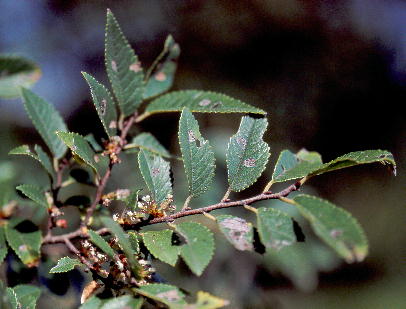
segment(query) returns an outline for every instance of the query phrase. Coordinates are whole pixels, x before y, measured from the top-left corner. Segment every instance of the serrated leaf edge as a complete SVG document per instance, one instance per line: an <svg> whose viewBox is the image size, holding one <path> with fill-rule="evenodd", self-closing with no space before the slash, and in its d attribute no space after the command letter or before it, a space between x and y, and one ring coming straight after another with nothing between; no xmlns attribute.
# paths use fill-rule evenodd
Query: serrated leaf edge
<svg viewBox="0 0 406 309"><path fill-rule="evenodd" d="M211 251L210 252L209 258L207 263L203 268L200 274L196 273L191 269L189 265L188 266L189 268L195 275L200 276L204 271L210 263L213 257L215 249L215 244L214 235L212 231L204 225L200 223L196 222L188 221L188 222L197 224L203 227L211 236L213 240L213 246ZM179 229L176 228L179 224L175 226L176 230L179 234L180 234L186 239L188 238L182 234L183 233L177 230ZM186 262L182 255L182 248L180 251L180 254L183 260ZM181 248L184 246L186 245L182 245ZM180 224L182 224L181 222Z"/></svg>
<svg viewBox="0 0 406 309"><path fill-rule="evenodd" d="M225 98L237 101L237 102L247 106L247 107L257 110L255 111L249 111L249 113L256 114L261 114L266 115L267 113L263 110L256 107L248 104L238 99L234 98L222 93L211 91L207 91L195 89L186 89L188 90L173 91L169 93L164 94L151 101L146 108L144 113L148 115L148 116L153 114L165 112L181 112L181 110L167 110L163 109L161 110L156 110L150 111L149 109L152 104L158 100L159 100L164 96L166 97L173 96L187 92L192 91L198 91L203 92L206 94L211 94L224 96ZM248 112L240 109L237 109L233 111L218 111L214 110L209 112L190 109L188 106L188 108L191 112L200 113L218 113L222 114L233 113L244 113Z"/></svg>
<svg viewBox="0 0 406 309"><path fill-rule="evenodd" d="M309 198L329 204L344 215L359 231L360 236L362 240L365 244L365 247L360 248L366 250L363 253L358 250L353 250L354 256L356 261L360 262L367 256L369 247L369 243L364 230L358 221L351 213L344 209L335 205L332 203L324 199L310 195L305 194L301 194L296 196L293 200L299 210L302 216L309 220L312 225L318 220L302 206L295 199L299 197L305 197ZM345 259L349 262L353 262L353 257L349 257ZM346 248L351 251L347 246ZM300 211L302 208L304 211Z"/></svg>

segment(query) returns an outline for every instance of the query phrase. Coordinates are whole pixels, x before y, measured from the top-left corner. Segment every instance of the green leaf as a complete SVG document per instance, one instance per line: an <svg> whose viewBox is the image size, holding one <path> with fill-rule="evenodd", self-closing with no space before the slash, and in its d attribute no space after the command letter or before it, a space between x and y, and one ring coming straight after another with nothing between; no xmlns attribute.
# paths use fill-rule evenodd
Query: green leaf
<svg viewBox="0 0 406 309"><path fill-rule="evenodd" d="M95 245L110 257L110 258L114 259L115 255L115 253L114 251L106 241L98 234L92 230L88 230L89 237L91 242Z"/></svg>
<svg viewBox="0 0 406 309"><path fill-rule="evenodd" d="M37 266L39 262L40 256L40 250L42 239L41 232L37 231L28 233L22 233L13 228L24 220L20 218L15 218L11 219L5 227L5 233L7 241L10 247L15 251L17 255L23 263L29 267Z"/></svg>
<svg viewBox="0 0 406 309"><path fill-rule="evenodd" d="M327 163L323 163L320 155L316 152L309 152L305 150L299 151L296 155L287 150L282 151L276 164L272 179L272 183L281 182L301 178L308 176L313 176L336 170L357 165L379 162L390 166L396 174L396 164L391 153L387 151L379 150L372 150L352 152L339 157Z"/></svg>
<svg viewBox="0 0 406 309"><path fill-rule="evenodd" d="M197 301L195 304L187 306L183 306L183 309L191 308L196 309L217 309L229 305L229 301L216 297L206 292L200 291L198 291L197 296Z"/></svg>
<svg viewBox="0 0 406 309"><path fill-rule="evenodd" d="M16 187L17 191L18 190L33 201L47 209L49 208L49 206L44 192L41 188L34 185L27 184L23 184Z"/></svg>
<svg viewBox="0 0 406 309"><path fill-rule="evenodd" d="M125 295L117 297L108 300L104 302L102 307L99 308L101 309L140 309L143 303L143 299L136 299L129 295Z"/></svg>
<svg viewBox="0 0 406 309"><path fill-rule="evenodd" d="M231 190L238 192L247 188L253 184L260 176L266 167L269 157L269 146L262 139L267 126L267 121L265 118L261 119L256 119L246 116L242 117L238 132L233 136L231 138L228 144L227 155L228 180Z"/></svg>
<svg viewBox="0 0 406 309"><path fill-rule="evenodd" d="M144 244L153 256L158 259L172 266L175 266L178 257L179 251L179 246L172 246L172 237L173 231L168 229L158 231L147 231L142 234Z"/></svg>
<svg viewBox="0 0 406 309"><path fill-rule="evenodd" d="M142 267L138 262L135 257L135 252L129 239L119 224L109 217L104 217L100 219L104 225L110 230L111 234L117 237L119 244L128 260L130 266L134 274L137 279L139 278Z"/></svg>
<svg viewBox="0 0 406 309"><path fill-rule="evenodd" d="M90 133L84 137L88 142L94 151L99 152L103 151L103 149L101 145L98 142L95 137L92 133Z"/></svg>
<svg viewBox="0 0 406 309"><path fill-rule="evenodd" d="M72 270L76 267L74 266L79 266L83 264L77 259L76 258L74 259L68 257L64 257L60 259L59 258L57 265L50 269L49 273L64 273Z"/></svg>
<svg viewBox="0 0 406 309"><path fill-rule="evenodd" d="M206 227L198 223L194 222L182 222L176 226L176 231L185 238L186 244L182 245L180 253L183 259L195 275L200 276L203 272L203 271L209 263L212 258L214 251L214 242L213 233Z"/></svg>
<svg viewBox="0 0 406 309"><path fill-rule="evenodd" d="M286 277L290 279L297 289L307 292L313 291L317 286L318 272L317 267L314 262L314 258L310 257L309 248L310 244L306 241L305 243L300 243L298 242L290 246L285 247L278 251L270 250L265 254L265 264L269 270L273 272L276 271L281 272Z"/></svg>
<svg viewBox="0 0 406 309"><path fill-rule="evenodd" d="M160 143L152 134L143 132L135 137L134 137L130 144L126 145L125 148L129 154L135 152L134 149L141 149L149 151L157 155L168 158L172 158L169 152Z"/></svg>
<svg viewBox="0 0 406 309"><path fill-rule="evenodd" d="M35 144L34 149L37 154L39 162L40 162L48 173L50 175L54 178L55 178L55 172L53 166L49 157L46 153L42 148L41 146Z"/></svg>
<svg viewBox="0 0 406 309"><path fill-rule="evenodd" d="M13 288L8 288L7 293L13 309L36 309L36 303L41 293L40 288L32 285L22 284L16 286Z"/></svg>
<svg viewBox="0 0 406 309"><path fill-rule="evenodd" d="M322 160L320 155L316 152L309 152L305 149L301 149L296 155L291 152L287 150L282 151L275 166L274 172L272 178L273 183L279 182L283 182L289 180L305 177L313 171L322 166Z"/></svg>
<svg viewBox="0 0 406 309"><path fill-rule="evenodd" d="M181 112L185 107L190 109L191 112L212 113L243 113L266 114L266 112L223 94L213 92L197 90L187 90L183 91L174 91L163 95L152 101L146 108L144 118L156 113L171 112Z"/></svg>
<svg viewBox="0 0 406 309"><path fill-rule="evenodd" d="M117 133L117 114L116 110L115 103L110 93L106 87L102 84L98 82L95 78L88 74L84 72L82 73L90 88L94 105L101 121L105 131L109 137L115 136Z"/></svg>
<svg viewBox="0 0 406 309"><path fill-rule="evenodd" d="M17 294L15 293L14 289L8 287L6 290L7 298L9 306L10 304L12 309L18 309L22 306L18 300Z"/></svg>
<svg viewBox="0 0 406 309"><path fill-rule="evenodd" d="M6 256L7 256L8 250L5 237L4 231L4 227L2 226L0 226L0 265L2 264Z"/></svg>
<svg viewBox="0 0 406 309"><path fill-rule="evenodd" d="M0 98L7 99L15 98L21 96L21 87L30 88L41 76L41 71L37 65L30 61L24 58L16 56L8 55L0 55Z"/></svg>
<svg viewBox="0 0 406 309"><path fill-rule="evenodd" d="M253 250L253 229L252 224L241 218L230 215L221 215L216 217L218 224L219 228L229 242L238 250L242 251L246 250L251 251Z"/></svg>
<svg viewBox="0 0 406 309"><path fill-rule="evenodd" d="M125 197L121 199L117 199L124 202L126 206L127 207L133 210L136 210L139 193L143 189L133 189L135 190L130 190L128 196Z"/></svg>
<svg viewBox="0 0 406 309"><path fill-rule="evenodd" d="M319 175L328 172L340 169L357 165L373 163L377 162L388 165L390 166L396 176L396 164L394 160L393 156L390 152L382 150L368 150L366 151L362 151L352 152L339 157L329 162L324 164L318 169L312 172L311 175Z"/></svg>
<svg viewBox="0 0 406 309"><path fill-rule="evenodd" d="M54 107L46 101L38 96L28 89L22 88L22 94L25 108L35 127L55 157L59 159L64 155L67 149L64 143L56 137L55 132L58 131L67 131L66 125L61 117Z"/></svg>
<svg viewBox="0 0 406 309"><path fill-rule="evenodd" d="M198 123L190 111L185 108L182 112L179 123L179 130L178 135L185 171L187 177L189 189L189 195L197 197L207 191L213 180L215 167L215 159L213 150L208 141L203 138L200 133Z"/></svg>
<svg viewBox="0 0 406 309"><path fill-rule="evenodd" d="M300 213L309 221L315 233L349 263L363 260L367 254L368 250L368 244L364 232L355 218L350 213L343 209L338 207L327 201L322 199L307 195L298 195L293 200Z"/></svg>
<svg viewBox="0 0 406 309"><path fill-rule="evenodd" d="M172 195L172 188L170 174L170 168L169 163L159 156L155 156L148 152L141 150L138 156L139 167L142 175L146 183L149 190L151 191L153 198L158 204L167 199L168 195Z"/></svg>
<svg viewBox="0 0 406 309"><path fill-rule="evenodd" d="M148 80L145 87L144 98L145 99L158 95L170 89L173 83L174 77L176 71L178 58L180 54L180 48L171 35L169 35L166 40L164 45L164 49L155 61L149 70L148 75Z"/></svg>
<svg viewBox="0 0 406 309"><path fill-rule="evenodd" d="M141 103L142 101L144 89L144 77L140 62L123 34L117 21L109 9L107 13L106 38L105 43L105 59L107 72L114 92L119 104L121 111L124 116L127 116L134 113Z"/></svg>
<svg viewBox="0 0 406 309"><path fill-rule="evenodd" d="M265 246L267 248L278 250L282 249L284 247L289 246L296 242L296 236L293 229L293 225L292 221L290 217L284 213L275 209L262 207L257 209L257 219L258 231L261 241Z"/></svg>
<svg viewBox="0 0 406 309"><path fill-rule="evenodd" d="M160 302L166 305L170 308L183 308L181 307L174 307L177 305L182 305L186 304L184 299L185 295L175 286L166 284L147 284L149 285L144 285L139 288L134 290L140 294L147 297Z"/></svg>
<svg viewBox="0 0 406 309"><path fill-rule="evenodd" d="M230 303L227 301L211 295L208 293L202 291L198 291L197 295L197 299L196 303L192 304L188 304L184 301L185 296L176 286L165 284L150 284L139 287L141 288L135 289L135 291L144 296L167 305L171 309L217 309L226 306Z"/></svg>
<svg viewBox="0 0 406 309"><path fill-rule="evenodd" d="M28 145L22 145L10 150L9 155L25 155L29 156L38 161L52 178L56 177L55 176L55 173L51 162L49 157L39 145L34 145L35 152L31 151Z"/></svg>
<svg viewBox="0 0 406 309"><path fill-rule="evenodd" d="M131 244L132 248L133 249L135 254L138 254L140 250L139 246L138 237L136 232L128 232L129 239Z"/></svg>
<svg viewBox="0 0 406 309"><path fill-rule="evenodd" d="M57 132L58 137L69 147L74 154L81 158L81 159L95 170L97 174L101 175L101 170L102 170L100 162L95 161L100 160L100 156L96 155L96 154L90 146L86 139L82 136L78 134L70 132Z"/></svg>

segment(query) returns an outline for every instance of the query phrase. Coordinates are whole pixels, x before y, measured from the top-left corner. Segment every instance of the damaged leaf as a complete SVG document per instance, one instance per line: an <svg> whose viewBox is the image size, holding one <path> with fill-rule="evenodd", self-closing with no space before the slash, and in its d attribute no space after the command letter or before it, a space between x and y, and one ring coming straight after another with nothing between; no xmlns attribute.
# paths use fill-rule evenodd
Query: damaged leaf
<svg viewBox="0 0 406 309"><path fill-rule="evenodd" d="M338 207L327 201L313 196L303 194L296 196L293 200L298 210L310 223L315 233L349 263L362 261L366 256L368 252L368 243L364 232L356 219L350 213L343 209Z"/></svg>
<svg viewBox="0 0 406 309"><path fill-rule="evenodd" d="M243 251L253 251L253 238L254 236L252 224L248 222L241 218L229 215L221 215L216 217L219 227L221 231L225 236L228 241L238 250Z"/></svg>
<svg viewBox="0 0 406 309"><path fill-rule="evenodd" d="M238 131L234 136L232 136L228 144L227 155L227 160L228 180L231 190L238 192L247 188L253 184L260 176L266 167L270 154L270 149L266 142L263 141L263 136L268 124L266 118L258 119L246 116L243 116Z"/></svg>
<svg viewBox="0 0 406 309"><path fill-rule="evenodd" d="M258 230L261 241L265 246L265 247L270 249L279 250L284 247L289 246L296 242L296 236L294 232L293 225L292 221L290 217L284 213L278 210L271 208L262 207L257 209L257 220Z"/></svg>
<svg viewBox="0 0 406 309"><path fill-rule="evenodd" d="M185 108L182 112L179 123L179 128L178 135L185 171L187 177L189 189L189 196L193 196L196 197L206 192L211 184L214 176L215 164L215 159L213 150L208 141L203 138L200 133L198 123L190 111Z"/></svg>

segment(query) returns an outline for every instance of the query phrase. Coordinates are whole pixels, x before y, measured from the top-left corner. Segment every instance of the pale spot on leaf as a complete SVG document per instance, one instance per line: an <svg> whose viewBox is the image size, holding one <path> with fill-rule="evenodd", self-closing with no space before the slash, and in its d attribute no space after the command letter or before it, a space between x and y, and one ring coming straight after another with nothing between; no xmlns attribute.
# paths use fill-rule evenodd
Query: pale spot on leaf
<svg viewBox="0 0 406 309"><path fill-rule="evenodd" d="M204 107L209 105L210 103L211 105L211 100L207 99L204 99L198 103L200 107L201 106Z"/></svg>
<svg viewBox="0 0 406 309"><path fill-rule="evenodd" d="M142 69L141 64L138 60L138 62L136 62L132 64L129 66L129 70L130 70L136 73L141 71Z"/></svg>
<svg viewBox="0 0 406 309"><path fill-rule="evenodd" d="M110 130L111 129L113 129L117 128L117 122L115 121L111 121L109 125Z"/></svg>
<svg viewBox="0 0 406 309"><path fill-rule="evenodd" d="M191 130L189 130L188 133L188 138L189 142L195 142L196 140L196 138L193 131Z"/></svg>
<svg viewBox="0 0 406 309"><path fill-rule="evenodd" d="M111 67L113 71L117 72L118 71L117 67L117 63L113 60L111 62Z"/></svg>
<svg viewBox="0 0 406 309"><path fill-rule="evenodd" d="M222 227L226 229L226 232L228 236L232 241L235 247L239 250L252 250L253 246L251 242L247 239L247 234L250 230L250 227L246 221L240 218L230 218L223 220L219 223Z"/></svg>
<svg viewBox="0 0 406 309"><path fill-rule="evenodd" d="M273 249L278 250L282 249L283 247L288 246L292 244L292 242L285 240L273 240L270 245Z"/></svg>
<svg viewBox="0 0 406 309"><path fill-rule="evenodd" d="M245 160L244 159L243 165L246 167L255 167L256 163L255 164L256 160L252 158L250 158Z"/></svg>
<svg viewBox="0 0 406 309"><path fill-rule="evenodd" d="M98 155L94 155L94 160L97 164L100 160Z"/></svg>
<svg viewBox="0 0 406 309"><path fill-rule="evenodd" d="M158 72L155 76L155 78L157 81L161 81L161 82L166 80L167 77L165 73L161 71L162 72Z"/></svg>
<svg viewBox="0 0 406 309"><path fill-rule="evenodd" d="M245 148L247 143L246 139L242 137L237 137L237 138L236 140L239 145L243 148Z"/></svg>
<svg viewBox="0 0 406 309"><path fill-rule="evenodd" d="M27 245L23 244L24 245L20 245L18 248L19 251L24 252L28 252L29 248Z"/></svg>
<svg viewBox="0 0 406 309"><path fill-rule="evenodd" d="M152 171L152 175L155 176L160 173L160 169L158 168L153 168Z"/></svg>
<svg viewBox="0 0 406 309"><path fill-rule="evenodd" d="M170 291L163 292L156 295L157 297L165 299L170 302L176 302L180 300L181 298L177 290L168 290Z"/></svg>
<svg viewBox="0 0 406 309"><path fill-rule="evenodd" d="M331 237L336 238L340 237L342 235L343 231L338 229L334 229L330 231L330 233Z"/></svg>
<svg viewBox="0 0 406 309"><path fill-rule="evenodd" d="M224 220L220 223L223 227L245 233L249 231L249 227L246 221L240 218L230 218Z"/></svg>

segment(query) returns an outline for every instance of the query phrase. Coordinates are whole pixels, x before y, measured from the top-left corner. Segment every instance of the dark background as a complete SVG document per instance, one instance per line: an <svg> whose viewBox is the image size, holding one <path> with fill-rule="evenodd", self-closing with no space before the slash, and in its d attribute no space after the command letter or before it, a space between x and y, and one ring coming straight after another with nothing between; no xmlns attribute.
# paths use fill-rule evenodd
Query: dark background
<svg viewBox="0 0 406 309"><path fill-rule="evenodd" d="M145 67L149 66L160 51L167 34L172 34L182 50L174 89L202 89L223 92L267 111L270 123L265 139L271 145L272 163L284 147L294 151L304 148L320 152L325 162L349 151L372 149L384 149L392 151L399 165L397 178L378 165L359 167L322 176L310 182L310 191L349 210L359 219L370 241L370 254L362 264L346 265L335 262L321 272L317 290L314 276L294 285L259 256L237 252L223 242L215 261L201 278L194 278L180 264L178 277L173 278L180 286L206 290L233 301L231 308L406 308L405 288L406 282L405 183L404 168L406 148L405 109L400 107L406 103L406 2L398 0L355 0L341 1L325 0L179 1L175 0L115 1L56 1L0 0L0 53L18 53L36 61L44 74L33 90L57 106L67 121L70 130L84 134L102 131L92 105L88 88L79 71L86 71L107 83L104 67L104 29L106 8L112 10ZM0 101L0 127L1 159L18 162L7 157L8 150L20 144L40 142L19 100ZM199 115L203 133L217 145L223 145L238 127L239 115L215 116ZM151 117L142 124L142 130L151 131L174 153L179 153L176 137L178 114ZM69 293L60 297L43 293L41 309L63 302L68 309L73 293L71 288ZM218 198L225 190L224 169L220 167L217 187L224 188L201 200L203 202ZM27 180L35 168L28 165L18 176ZM116 178L131 178L131 170L121 170ZM219 165L223 164L224 149L217 147ZM247 191L242 196L259 191L255 188ZM178 189L180 198L185 194Z"/></svg>

